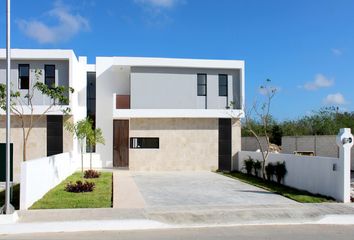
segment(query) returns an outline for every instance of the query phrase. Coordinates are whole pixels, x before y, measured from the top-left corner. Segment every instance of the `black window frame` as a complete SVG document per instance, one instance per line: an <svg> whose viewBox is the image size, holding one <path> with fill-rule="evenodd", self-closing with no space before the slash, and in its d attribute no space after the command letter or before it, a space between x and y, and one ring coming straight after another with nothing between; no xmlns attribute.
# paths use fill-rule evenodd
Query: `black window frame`
<svg viewBox="0 0 354 240"><path fill-rule="evenodd" d="M130 140L130 148L133 149L158 149L160 148L159 139L158 137L131 137ZM151 141L153 140L158 141L154 143L152 142ZM135 138L136 140L136 145L134 142Z"/></svg>
<svg viewBox="0 0 354 240"><path fill-rule="evenodd" d="M18 67L18 89L25 90L29 90L30 84L30 64L19 64ZM23 67L27 67L28 71L28 76L22 76L21 73L22 73L21 68ZM23 81L26 80L27 80L27 84L26 87L22 87L24 86Z"/></svg>
<svg viewBox="0 0 354 240"><path fill-rule="evenodd" d="M219 74L218 77L218 84L219 92L219 96L226 97L228 96L228 75L226 74ZM221 84L221 77L226 77L226 82L225 84ZM222 88L226 88L225 94L224 95L221 91Z"/></svg>
<svg viewBox="0 0 354 240"><path fill-rule="evenodd" d="M198 73L197 76L197 96L207 96L207 74L205 73ZM199 83L199 76L205 76L205 83ZM205 90L204 94L200 94L199 87L204 87L205 89Z"/></svg>
<svg viewBox="0 0 354 240"><path fill-rule="evenodd" d="M50 88L54 88L56 85L56 79L55 75L56 67L54 64L48 64L44 65L44 83ZM47 67L54 67L54 75L50 76L48 76L48 73L51 72L47 70ZM48 82L49 80L53 81L54 79L54 85L53 83L49 84Z"/></svg>

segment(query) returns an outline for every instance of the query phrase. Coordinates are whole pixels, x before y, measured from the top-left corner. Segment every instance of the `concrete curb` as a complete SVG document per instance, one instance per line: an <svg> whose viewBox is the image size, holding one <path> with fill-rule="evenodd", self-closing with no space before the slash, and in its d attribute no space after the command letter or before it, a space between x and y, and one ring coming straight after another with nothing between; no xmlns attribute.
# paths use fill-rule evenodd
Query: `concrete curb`
<svg viewBox="0 0 354 240"><path fill-rule="evenodd" d="M170 229L181 229L202 228L225 227L248 226L259 226L282 225L354 225L354 214L352 215L326 215L318 220L311 220L307 219L292 221L258 221L238 223L222 224L224 223L216 224L168 224L157 221L144 219L113 220L76 221L56 222L15 223L3 224L0 229L0 235L26 234L35 233L45 233L68 232L97 231L116 231L147 230Z"/></svg>
<svg viewBox="0 0 354 240"><path fill-rule="evenodd" d="M17 222L19 218L16 210L13 214L4 215L0 215L0 225L7 224L13 224Z"/></svg>

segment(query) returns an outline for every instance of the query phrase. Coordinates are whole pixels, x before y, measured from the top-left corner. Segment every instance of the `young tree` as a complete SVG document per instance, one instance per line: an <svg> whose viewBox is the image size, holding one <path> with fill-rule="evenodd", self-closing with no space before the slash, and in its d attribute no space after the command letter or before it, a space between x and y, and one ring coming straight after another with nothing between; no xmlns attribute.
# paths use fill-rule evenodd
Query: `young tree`
<svg viewBox="0 0 354 240"><path fill-rule="evenodd" d="M90 169L92 169L92 158L93 146L98 143L103 145L105 144L105 140L103 136L102 131L100 128L94 129L92 129L92 121L90 121L91 125L91 130L88 135L87 138L87 142L89 146L90 150Z"/></svg>
<svg viewBox="0 0 354 240"><path fill-rule="evenodd" d="M272 99L273 99L277 91L277 88L270 86L271 80L267 79L264 85L261 86L260 89L261 94L264 96L264 102L263 100L259 106L257 101L255 101L249 112L246 112L245 117L245 128L255 137L262 155L262 173L264 180L266 177L265 166L270 152L270 148L271 144L269 139L271 129L270 127L271 117L270 112ZM261 127L261 135L265 137L266 141L265 148L261 143L260 133L254 129L254 120L252 119L253 113L257 117Z"/></svg>
<svg viewBox="0 0 354 240"><path fill-rule="evenodd" d="M80 145L81 161L81 171L83 172L84 167L83 163L84 145L85 141L91 133L92 131L92 124L90 119L88 118L75 122L77 123L66 122L64 126L66 130L72 133L78 140Z"/></svg>
<svg viewBox="0 0 354 240"><path fill-rule="evenodd" d="M26 94L22 94L21 92L17 91L11 91L10 96L10 112L15 115L19 117L21 123L23 139L23 161L27 161L27 143L31 132L34 126L38 123L49 113L53 110L54 106L57 106L59 110L66 114L67 114L72 110L68 107L64 108L64 106L69 104L69 100L68 93L73 93L74 89L70 87L60 86L49 86L39 81L42 75L42 71L37 68L34 72L34 79L29 83L32 83ZM36 94L41 94L49 98L50 102L45 109L38 113L38 106L34 106L33 100ZM0 108L6 112L6 84L0 84Z"/></svg>

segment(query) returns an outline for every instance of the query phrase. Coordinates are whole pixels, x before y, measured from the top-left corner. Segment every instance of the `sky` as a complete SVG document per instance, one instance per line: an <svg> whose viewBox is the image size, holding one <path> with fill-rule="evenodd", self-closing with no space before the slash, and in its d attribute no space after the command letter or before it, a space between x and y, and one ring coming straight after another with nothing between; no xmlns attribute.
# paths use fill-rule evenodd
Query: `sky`
<svg viewBox="0 0 354 240"><path fill-rule="evenodd" d="M261 101L265 98L259 88L269 78L272 86L277 88L277 93L272 102L271 114L278 120L296 119L322 107L336 106L345 111L354 111L354 0L346 0L196 0L35 0L31 1L18 0L12 1L11 18L12 48L34 48L73 49L77 56L87 56L90 63L94 63L96 56L121 56L164 57L210 59L233 59L245 61L246 104L249 109L255 101ZM0 48L5 48L5 1L1 1L0 10Z"/></svg>

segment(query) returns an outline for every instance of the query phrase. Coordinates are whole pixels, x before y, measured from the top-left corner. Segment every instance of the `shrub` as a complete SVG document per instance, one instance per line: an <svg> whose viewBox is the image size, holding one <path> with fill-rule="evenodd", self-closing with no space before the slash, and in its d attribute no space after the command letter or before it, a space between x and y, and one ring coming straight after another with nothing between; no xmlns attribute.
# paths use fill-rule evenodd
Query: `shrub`
<svg viewBox="0 0 354 240"><path fill-rule="evenodd" d="M256 177L259 177L259 171L262 167L262 163L258 160L256 161L255 161L253 165L254 173Z"/></svg>
<svg viewBox="0 0 354 240"><path fill-rule="evenodd" d="M69 182L65 187L65 191L70 192L76 193L85 192L92 192L94 190L95 184L96 183L85 181L83 184L83 182L79 180L75 183Z"/></svg>
<svg viewBox="0 0 354 240"><path fill-rule="evenodd" d="M285 162L277 162L275 166L275 173L277 180L278 183L282 183L281 182L284 178L287 173L286 165Z"/></svg>
<svg viewBox="0 0 354 240"><path fill-rule="evenodd" d="M251 175L252 174L252 170L254 165L254 161L249 155L248 159L244 160L244 166L246 170L247 174Z"/></svg>
<svg viewBox="0 0 354 240"><path fill-rule="evenodd" d="M271 181L273 180L273 176L275 173L275 167L273 163L269 163L269 164L265 166L266 176L267 174L267 179Z"/></svg>
<svg viewBox="0 0 354 240"><path fill-rule="evenodd" d="M86 170L84 173L84 178L99 178L100 174L98 171L92 170Z"/></svg>

